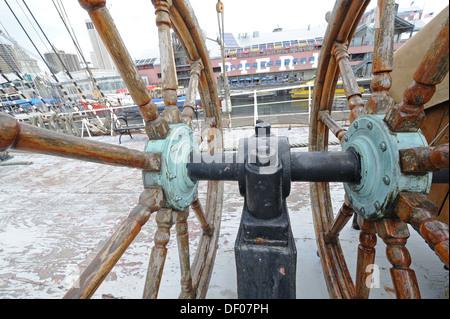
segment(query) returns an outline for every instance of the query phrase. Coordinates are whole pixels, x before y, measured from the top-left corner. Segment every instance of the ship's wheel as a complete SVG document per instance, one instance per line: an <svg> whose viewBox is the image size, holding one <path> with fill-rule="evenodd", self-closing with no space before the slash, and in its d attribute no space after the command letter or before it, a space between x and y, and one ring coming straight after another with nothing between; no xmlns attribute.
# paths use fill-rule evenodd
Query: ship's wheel
<svg viewBox="0 0 450 319"><path fill-rule="evenodd" d="M206 200L202 205L197 197L197 183L184 179L175 160L169 163L170 159L188 157L193 148L198 148L190 128L194 112L197 88L201 97L207 127L203 134L207 142L209 152L222 152L222 126L217 89L203 35L188 1L153 1L158 29L163 83L163 96L166 107L163 116L159 115L133 62L105 5L106 1L79 0L80 5L87 10L97 30L106 46L146 124L146 132L149 138L145 153L122 147L70 137L21 123L6 115L0 115L0 149L13 148L107 164L137 168L143 171L144 190L140 196L139 203L119 226L112 236L64 297L69 298L90 298L149 218L155 211L157 227L154 246L151 253L143 298L157 298L167 250L170 229L175 223L181 274L181 298L205 298L216 253L221 218L223 183L219 181L208 182ZM192 68L189 89L183 111L179 111L177 104L177 81L170 29L176 33L184 48ZM193 209L203 230L191 263L189 248L189 233L186 220L189 207Z"/></svg>
<svg viewBox="0 0 450 319"><path fill-rule="evenodd" d="M431 99L438 83L448 74L449 26L448 10L434 39L404 94L403 101L395 105L388 92L392 83L390 73L393 69L393 57L395 6L394 0L379 0L375 18L376 26L371 86L373 93L365 106L350 64L347 50L369 1L345 1L337 0L332 12L327 13L328 28L325 35L315 82L310 124L309 151L328 151L328 132L332 131L341 142L343 150L356 150L361 162L361 181L345 184L346 195L344 203L338 213L333 215L329 183L310 183L311 201L317 242L324 275L330 298L367 298L370 290L370 278L373 268L377 235L387 244L386 255L392 266L390 270L397 298L420 298L420 292L414 271L409 268L412 259L405 245L409 236L407 223L415 227L445 265L449 266L448 247L448 225L438 220L437 209L427 197L431 183L431 171L438 172L448 168L448 136L446 144L429 146L419 128L425 117L423 105ZM355 212L361 229L355 283L348 269L339 241L339 233ZM350 126L347 130L338 125L331 116L335 88L339 76L343 80L350 111Z"/></svg>
<svg viewBox="0 0 450 319"><path fill-rule="evenodd" d="M434 206L425 198L431 183L431 172L448 168L448 143L438 147L429 147L418 128L424 117L423 105L432 96L435 86L448 72L448 16L414 77L412 85L406 90L403 103L395 105L387 92L391 82L389 73L392 69L394 0L379 0L372 86L374 93L365 108L349 63L347 48L369 1L357 0L338 0L328 19L329 25L326 33L316 77L310 127L310 152L321 152L321 158L327 158L329 128L341 141L344 152L359 159L358 173L356 181L344 176L346 194L345 203L335 217L332 211L329 183L311 182L311 200L319 253L331 298L367 298L369 293L365 278L367 266L373 264L376 233L387 244L387 258L393 265L391 273L398 298L418 298L420 294L414 273L409 267L410 257L405 245L408 237L407 223L414 225L448 268L448 226L438 221ZM0 150L13 148L103 163L142 169L144 189L136 206L81 275L78 283L67 292L65 298L87 298L91 296L152 214L156 212L157 229L143 295L147 299L157 297L166 255L170 229L175 222L181 273L181 298L205 298L217 248L222 205L222 175L214 173L214 166L207 167L198 174L203 176L214 175L209 182L206 202L202 206L197 197L197 182L190 177L186 164L198 149L189 126L192 120L195 91L198 87L210 132L207 137L210 153L222 153L221 120L216 86L204 40L188 0L151 1L155 7L159 38L165 108L163 116L159 116L105 6L105 0L78 0L86 10L109 51L145 121L149 140L143 152L67 136L17 122L10 116L0 115ZM356 280L353 284L339 242L339 232L355 212L358 216L361 230ZM181 113L177 107L177 80L170 31L172 27L186 51L192 67L191 79L184 109ZM340 71L351 111L349 130L342 129L330 116L334 92ZM192 263L190 259L186 218L189 206L194 210L203 229ZM301 166L301 153L288 158L289 151L284 149L280 163L287 164L295 157L297 165L293 170ZM290 181L296 172L284 171L282 179ZM269 155L257 153L259 164L266 165L261 159Z"/></svg>

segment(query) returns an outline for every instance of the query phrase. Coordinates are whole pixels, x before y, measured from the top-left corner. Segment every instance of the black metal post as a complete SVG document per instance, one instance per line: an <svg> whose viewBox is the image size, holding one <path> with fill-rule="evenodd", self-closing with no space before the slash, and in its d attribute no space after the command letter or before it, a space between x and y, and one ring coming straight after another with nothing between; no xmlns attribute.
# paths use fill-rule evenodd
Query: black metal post
<svg viewBox="0 0 450 319"><path fill-rule="evenodd" d="M235 255L237 275L238 299L293 299L296 295L296 266L297 254L285 201L286 195L283 191L283 163L278 154L278 148L271 147L273 141L280 142L276 136L270 136L270 126L265 123L256 127L256 135L248 140L247 144L255 147L248 147L243 170L245 177L239 180L241 189L245 189L245 201L240 226L235 244Z"/></svg>

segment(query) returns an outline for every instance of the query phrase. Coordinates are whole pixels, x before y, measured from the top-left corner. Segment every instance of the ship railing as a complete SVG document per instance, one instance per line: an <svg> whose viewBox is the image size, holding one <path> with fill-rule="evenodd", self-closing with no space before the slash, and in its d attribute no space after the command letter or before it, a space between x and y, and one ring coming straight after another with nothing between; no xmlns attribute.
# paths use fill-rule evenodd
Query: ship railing
<svg viewBox="0 0 450 319"><path fill-rule="evenodd" d="M248 95L253 94L253 103L244 105L234 106L232 107L235 108L244 107L248 107L253 105L254 113L254 125L258 119L258 106L281 104L282 103L290 103L304 101L308 101L308 118L310 117L311 103L312 102L311 89L315 86L309 83L307 84L280 87L268 89L264 89L256 90L258 89L243 91L245 92L236 92L230 93L230 97L237 96ZM303 88L308 86L308 98L283 101L261 102L258 103L258 93L267 92L271 92L285 90L291 90L299 88Z"/></svg>
<svg viewBox="0 0 450 319"><path fill-rule="evenodd" d="M312 93L314 86L313 82L311 83L298 85L288 86L266 89L261 89L247 90L240 92L234 92L230 93L230 97L239 96L248 96L253 95L253 103L246 104L240 105L232 106L232 108L238 108L249 107L253 106L254 113L253 115L255 125L258 118L258 108L262 106L282 104L289 103L297 103L302 101L306 101L307 105L308 121L310 120L310 115L312 100ZM288 100L278 101L258 102L258 93L267 92L290 90L301 88L308 88L308 98L297 98ZM333 108L338 112L344 111L345 108L348 108L347 104L347 100L345 96L335 96L333 103ZM365 102L370 97L371 93L362 93L362 97Z"/></svg>

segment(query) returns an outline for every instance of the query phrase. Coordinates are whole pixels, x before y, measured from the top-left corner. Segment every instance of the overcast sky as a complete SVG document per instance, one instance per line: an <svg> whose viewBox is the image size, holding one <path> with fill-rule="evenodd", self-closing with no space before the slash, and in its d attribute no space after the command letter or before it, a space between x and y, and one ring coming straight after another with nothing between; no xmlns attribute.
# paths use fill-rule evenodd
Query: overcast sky
<svg viewBox="0 0 450 319"><path fill-rule="evenodd" d="M88 14L78 5L78 0L0 0L0 29L4 29L21 45L37 56L36 51L15 19L5 2L7 1L39 49L43 53L50 50L48 44L25 7L24 1L30 9L47 36L57 49L63 50L69 53L77 53L69 35L53 4L62 2L85 55L89 61L89 53L93 50L89 40L84 20L88 18ZM224 16L225 32L230 32L234 34L257 31L261 33L272 31L276 27L281 27L286 30L306 28L308 25L315 26L325 25L325 13L332 10L335 0L308 1L302 0L222 0L224 7ZM155 57L159 55L157 32L155 23L154 8L150 0L107 0L107 6L132 57L136 59ZM217 38L218 26L216 7L217 0L189 0L196 14L201 28L206 32L209 38ZM413 5L423 9L425 14L434 12L434 16L449 4L447 0L417 0ZM401 8L410 7L412 0L397 0ZM374 8L377 1L373 0L368 9Z"/></svg>

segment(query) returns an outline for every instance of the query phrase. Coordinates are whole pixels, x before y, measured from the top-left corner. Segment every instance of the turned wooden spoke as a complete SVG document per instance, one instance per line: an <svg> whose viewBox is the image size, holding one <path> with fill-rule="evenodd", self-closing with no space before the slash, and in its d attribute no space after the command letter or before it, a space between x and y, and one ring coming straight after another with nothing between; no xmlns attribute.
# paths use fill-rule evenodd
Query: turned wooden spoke
<svg viewBox="0 0 450 319"><path fill-rule="evenodd" d="M424 104L428 102L432 97L436 90L436 85L444 79L449 70L449 17L448 12L442 24L441 28L428 51L414 74L412 82L404 93L403 101L397 104L389 110L385 117L385 122L390 126L391 130L398 132L406 132L418 130L425 116L424 109Z"/></svg>
<svg viewBox="0 0 450 319"><path fill-rule="evenodd" d="M98 254L83 272L70 290L66 294L63 298L90 298L110 271L114 266L139 232L141 228L148 220L152 212L156 211L163 203L163 191L160 189L149 189L143 191L139 199L139 204L135 207L124 221L120 225Z"/></svg>
<svg viewBox="0 0 450 319"><path fill-rule="evenodd" d="M416 276L414 271L410 269L411 259L409 252L405 246L408 238L409 238L409 231L406 223L397 218L384 218L375 222L378 236L383 240L386 245L386 255L388 260L393 266L390 270L392 279L397 299L417 299L421 298Z"/></svg>
<svg viewBox="0 0 450 319"><path fill-rule="evenodd" d="M170 123L181 123L181 114L177 106L177 91L178 85L175 61L174 57L171 33L170 8L172 5L172 0L151 0L155 8L156 20L156 24L158 28L158 32L161 64L163 97L165 105L165 109L162 116Z"/></svg>
<svg viewBox="0 0 450 319"><path fill-rule="evenodd" d="M390 73L393 69L394 39L395 7L395 0L378 0L375 35L372 69L372 75L371 88L373 93L367 102L367 108L369 113L380 114L386 113L394 104L394 100L388 93L392 83L392 79Z"/></svg>
<svg viewBox="0 0 450 319"><path fill-rule="evenodd" d="M10 148L27 151L70 158L99 163L137 168L154 171L160 170L160 153L143 152L109 144L80 138L19 122L9 115L0 113L0 151Z"/></svg>
<svg viewBox="0 0 450 319"><path fill-rule="evenodd" d="M173 224L173 211L170 209L160 209L157 213L156 218L157 226L157 230L154 238L155 244L152 249L145 284L143 296L144 299L156 299L158 294L163 270L167 253L167 249L166 246L170 239L170 230Z"/></svg>
<svg viewBox="0 0 450 319"><path fill-rule="evenodd" d="M442 145L434 147L422 147L400 150L400 158L401 162L402 172L406 173L421 172L438 172L449 168L449 144L447 143Z"/></svg>
<svg viewBox="0 0 450 319"><path fill-rule="evenodd" d="M136 68L124 44L109 12L105 6L106 0L79 0L80 5L87 11L96 29L107 49L120 73L123 80L134 102L139 107L139 111L146 122L146 132L150 139L159 139L167 137L169 128L167 122L159 117L157 108L152 101L148 92L146 86Z"/></svg>
<svg viewBox="0 0 450 319"><path fill-rule="evenodd" d="M328 111L321 111L320 114L320 119L323 123L327 125L329 129L339 140L341 144L343 144L345 135L346 135L347 130L338 124L331 116Z"/></svg>
<svg viewBox="0 0 450 319"><path fill-rule="evenodd" d="M200 59L191 63L192 70L190 74L191 74L189 85L182 113L181 112L183 122L191 126L192 121L194 113L194 109L196 104L196 98L199 82L199 78L201 74L201 70L203 69L203 65Z"/></svg>
<svg viewBox="0 0 450 319"><path fill-rule="evenodd" d="M195 198L193 202L191 203L191 207L200 223L203 230L203 233L207 235L212 235L212 229L210 225L208 223L202 207L200 202L198 198Z"/></svg>
<svg viewBox="0 0 450 319"><path fill-rule="evenodd" d="M192 279L190 265L189 245L188 224L187 225L188 210L185 211L176 213L176 227L178 250L180 263L181 281L180 279L181 287L181 291L180 298L185 299L192 299L196 296L192 284Z"/></svg>
<svg viewBox="0 0 450 319"><path fill-rule="evenodd" d="M335 42L334 49L334 54L339 66L341 76L344 86L350 112L350 123L358 117L367 113L366 109L364 107L364 102L357 82L350 64L349 56L347 51L348 49L348 43L343 43Z"/></svg>
<svg viewBox="0 0 450 319"><path fill-rule="evenodd" d="M448 225L438 220L438 216L437 213L438 209L424 194L412 193L400 193L394 211L400 219L411 224L418 229L420 234L424 239L434 250L440 259L449 267L449 229Z"/></svg>
<svg viewBox="0 0 450 319"><path fill-rule="evenodd" d="M355 288L355 298L360 299L368 299L372 282L371 284L372 275L371 271L374 271L373 267L375 260L375 246L377 241L376 236L376 230L375 223L372 221L365 220L360 216L358 216L358 223L361 231L359 238L360 243L358 247Z"/></svg>
<svg viewBox="0 0 450 319"><path fill-rule="evenodd" d="M353 215L355 211L354 210L351 206L346 197L345 201L339 211L335 219L334 220L332 227L326 232L324 238L326 242L330 242L335 240L338 236L340 232L344 227L347 223L348 221Z"/></svg>

